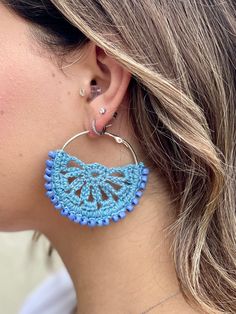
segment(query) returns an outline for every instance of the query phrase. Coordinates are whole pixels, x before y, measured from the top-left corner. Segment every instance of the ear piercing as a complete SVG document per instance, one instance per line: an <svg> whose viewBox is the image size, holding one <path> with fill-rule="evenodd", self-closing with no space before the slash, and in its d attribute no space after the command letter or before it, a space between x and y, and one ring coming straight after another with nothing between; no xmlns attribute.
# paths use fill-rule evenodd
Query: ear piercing
<svg viewBox="0 0 236 314"><path fill-rule="evenodd" d="M106 131L107 127L113 126L111 125L113 124L109 124L105 126L102 130L103 131L98 131L96 128L96 120L95 118L92 122L92 129L95 134L99 135L103 135ZM113 119L115 119L118 113L116 111L113 115ZM107 110L104 108L102 108L99 110L103 109Z"/></svg>
<svg viewBox="0 0 236 314"><path fill-rule="evenodd" d="M84 97L86 94L86 92L84 88L80 88L80 92L79 93L81 97Z"/></svg>
<svg viewBox="0 0 236 314"><path fill-rule="evenodd" d="M102 90L101 87L95 84L96 85L91 85L91 91L90 96L91 94L91 99L95 98L97 96L101 93ZM106 127L111 126L111 124L104 127L102 131L98 131L96 128L96 122L95 118L92 122L92 130L93 130L95 134L100 135L104 134L106 130ZM86 94L86 90L84 88L80 88L80 89L79 93L81 97L84 97ZM104 115L107 111L108 110L104 107L101 107L99 110L100 115ZM116 111L113 115L112 119L115 119L117 115L117 113Z"/></svg>
<svg viewBox="0 0 236 314"><path fill-rule="evenodd" d="M98 131L96 128L96 120L95 118L92 122L92 129L94 133L100 136L101 135L105 134L107 126L108 127L112 125L110 124L105 126L102 130L103 131Z"/></svg>
<svg viewBox="0 0 236 314"><path fill-rule="evenodd" d="M101 93L102 91L101 87L97 85L91 85L90 99L92 100L93 99ZM81 97L84 97L86 94L86 90L84 88L80 88L80 89L79 93Z"/></svg>
<svg viewBox="0 0 236 314"><path fill-rule="evenodd" d="M102 107L101 107L99 111L100 114L103 115L106 113L106 108Z"/></svg>
<svg viewBox="0 0 236 314"><path fill-rule="evenodd" d="M93 99L101 93L102 91L101 87L97 85L92 85L91 88L91 99Z"/></svg>
<svg viewBox="0 0 236 314"><path fill-rule="evenodd" d="M101 107L99 111L100 114L103 115L105 114L107 110L105 109L107 108ZM116 111L113 115L112 119L115 119L116 118L118 113Z"/></svg>

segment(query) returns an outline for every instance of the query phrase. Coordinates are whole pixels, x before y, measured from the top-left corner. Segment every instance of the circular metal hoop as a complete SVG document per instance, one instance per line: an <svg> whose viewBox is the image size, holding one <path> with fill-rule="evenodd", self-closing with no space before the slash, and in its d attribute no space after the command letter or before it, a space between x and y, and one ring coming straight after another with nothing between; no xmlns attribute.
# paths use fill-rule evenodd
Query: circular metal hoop
<svg viewBox="0 0 236 314"><path fill-rule="evenodd" d="M135 153L133 148L132 147L127 141L116 135L106 131L101 135L107 135L114 139L118 144L122 144L126 146L131 152L136 165L138 164L137 157ZM86 134L89 133L89 130L85 131L84 131L77 134L72 137L63 145L62 150L64 150L68 144L78 137Z"/></svg>

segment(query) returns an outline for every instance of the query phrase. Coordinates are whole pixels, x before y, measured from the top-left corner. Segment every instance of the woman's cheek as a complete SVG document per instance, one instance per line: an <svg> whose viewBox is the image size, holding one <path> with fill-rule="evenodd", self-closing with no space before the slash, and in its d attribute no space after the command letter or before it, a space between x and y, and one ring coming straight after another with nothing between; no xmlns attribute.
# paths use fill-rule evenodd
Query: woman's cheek
<svg viewBox="0 0 236 314"><path fill-rule="evenodd" d="M27 71L23 71L23 67L17 68L15 65L14 72L10 65L8 71L0 72L0 116L0 198L1 202L0 209L0 230L25 229L27 219L33 220L36 213L34 208L44 203L47 205L43 190L44 182L43 176L44 172L44 165L47 149L57 141L49 137L56 133L54 129L56 125L57 115L60 104L60 96L55 81L47 70L46 64L42 62L41 73L39 71L37 63L35 69L31 62L31 72Z"/></svg>
<svg viewBox="0 0 236 314"><path fill-rule="evenodd" d="M42 209L47 206L48 199L44 196L44 181L43 176L47 151L58 141L52 136L57 136L56 124L57 118L60 114L61 90L59 82L63 82L63 77L50 60L36 52L36 44L29 35L29 29L25 21L10 14L1 4L0 34L0 230L23 230L29 227L33 228L32 223L37 216L36 207Z"/></svg>

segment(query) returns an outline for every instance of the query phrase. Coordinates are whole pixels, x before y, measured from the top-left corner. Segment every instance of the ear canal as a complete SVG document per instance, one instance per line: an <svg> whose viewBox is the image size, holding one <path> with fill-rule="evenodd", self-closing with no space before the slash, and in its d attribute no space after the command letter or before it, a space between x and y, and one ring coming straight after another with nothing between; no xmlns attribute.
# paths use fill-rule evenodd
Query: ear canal
<svg viewBox="0 0 236 314"><path fill-rule="evenodd" d="M100 86L96 85L91 85L91 92L90 96L92 96L89 98L93 99L99 95L100 93L101 95L102 90Z"/></svg>

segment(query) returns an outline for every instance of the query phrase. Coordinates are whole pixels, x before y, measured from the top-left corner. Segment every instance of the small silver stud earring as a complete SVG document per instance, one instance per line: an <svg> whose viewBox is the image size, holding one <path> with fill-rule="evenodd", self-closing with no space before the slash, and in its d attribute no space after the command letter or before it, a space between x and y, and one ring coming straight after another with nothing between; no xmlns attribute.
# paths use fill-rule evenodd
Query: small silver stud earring
<svg viewBox="0 0 236 314"><path fill-rule="evenodd" d="M100 114L103 115L106 113L106 108L102 107L101 107L99 111Z"/></svg>
<svg viewBox="0 0 236 314"><path fill-rule="evenodd" d="M81 97L84 97L86 93L85 89L84 88L80 88L80 92L79 92Z"/></svg>

